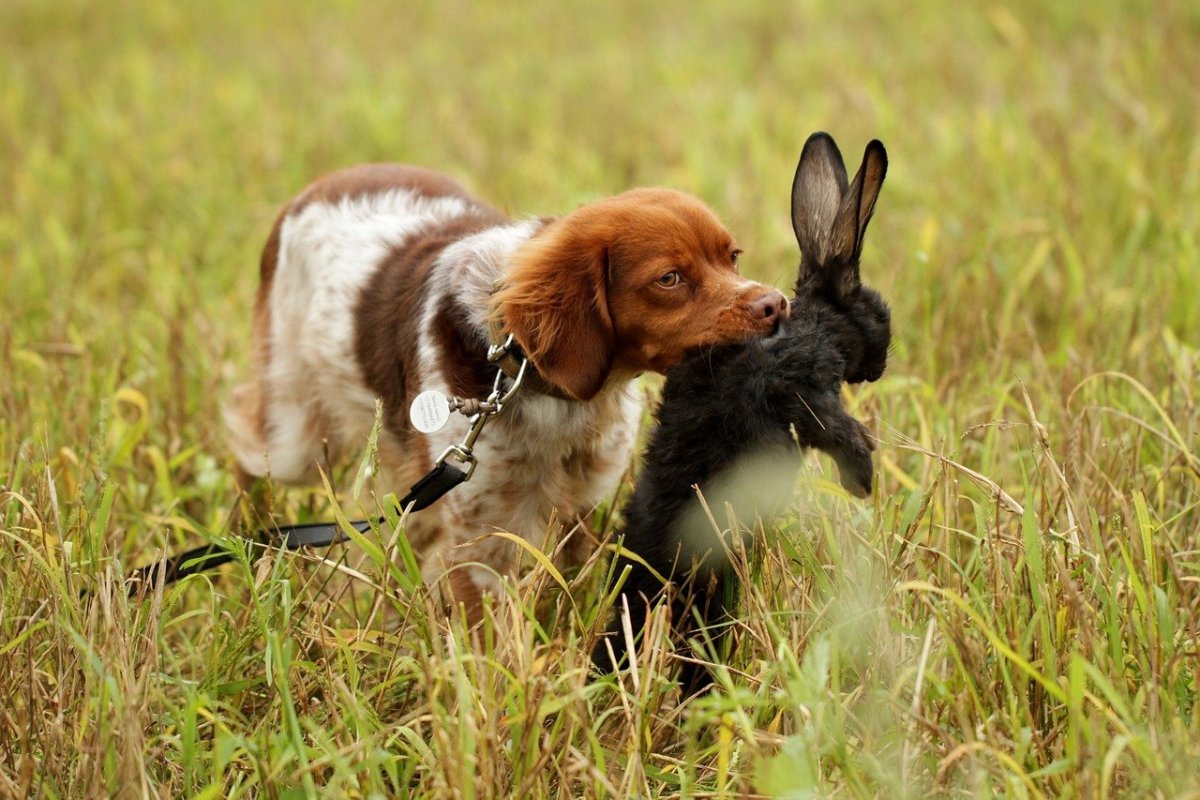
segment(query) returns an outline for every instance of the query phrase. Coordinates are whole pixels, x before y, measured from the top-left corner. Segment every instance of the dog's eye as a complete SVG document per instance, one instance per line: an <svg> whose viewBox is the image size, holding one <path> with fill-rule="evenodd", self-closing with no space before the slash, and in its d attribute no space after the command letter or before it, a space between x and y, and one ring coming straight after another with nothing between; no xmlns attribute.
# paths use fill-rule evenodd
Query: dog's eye
<svg viewBox="0 0 1200 800"><path fill-rule="evenodd" d="M744 251L738 250L733 250L730 256L731 264L735 270L738 269L739 263L739 256Z"/></svg>
<svg viewBox="0 0 1200 800"><path fill-rule="evenodd" d="M656 282L658 286L665 288L672 288L679 284L681 277L678 271L671 271L658 278Z"/></svg>

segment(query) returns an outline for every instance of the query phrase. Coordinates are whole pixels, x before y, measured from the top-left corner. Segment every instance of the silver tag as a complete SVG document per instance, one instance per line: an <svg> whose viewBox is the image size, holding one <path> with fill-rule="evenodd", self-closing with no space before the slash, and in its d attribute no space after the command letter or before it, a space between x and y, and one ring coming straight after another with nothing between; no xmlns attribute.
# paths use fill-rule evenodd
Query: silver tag
<svg viewBox="0 0 1200 800"><path fill-rule="evenodd" d="M410 408L410 419L414 427L419 431L427 434L441 430L447 423L451 415L449 401L441 392L434 390L428 390L419 394L414 400Z"/></svg>

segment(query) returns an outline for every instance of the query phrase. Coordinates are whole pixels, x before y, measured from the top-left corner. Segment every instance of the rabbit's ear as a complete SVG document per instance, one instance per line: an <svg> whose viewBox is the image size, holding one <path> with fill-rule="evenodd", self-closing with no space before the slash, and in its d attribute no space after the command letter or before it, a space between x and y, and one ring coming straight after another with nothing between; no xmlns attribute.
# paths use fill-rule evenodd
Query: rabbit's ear
<svg viewBox="0 0 1200 800"><path fill-rule="evenodd" d="M848 182L843 159L833 139L827 133L817 132L810 136L804 146L795 175L792 188L792 224L803 257L802 272L808 272L825 267L836 254L834 236L835 223L843 206Z"/></svg>
<svg viewBox="0 0 1200 800"><path fill-rule="evenodd" d="M854 290L859 284L858 263L862 248L864 235L887 171L887 157L885 147L877 140L872 140L865 149L862 163L845 196L834 227L835 254L840 262L846 266L846 273L839 282L844 291Z"/></svg>

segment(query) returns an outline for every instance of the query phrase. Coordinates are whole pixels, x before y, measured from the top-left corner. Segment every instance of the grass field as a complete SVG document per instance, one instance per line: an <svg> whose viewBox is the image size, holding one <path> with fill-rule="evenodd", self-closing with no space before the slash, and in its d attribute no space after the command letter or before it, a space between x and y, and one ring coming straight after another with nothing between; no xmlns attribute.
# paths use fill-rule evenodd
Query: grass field
<svg viewBox="0 0 1200 800"><path fill-rule="evenodd" d="M1200 137L1200 7L1191 2L995 3L539 3L167 3L6 0L0 4L0 702L0 797L745 797L1200 797ZM855 161L869 137L885 141L892 161L864 257L864 273L893 303L896 341L888 375L849 401L881 437L878 490L870 503L845 499L815 456L790 516L776 524L747 578L735 652L713 695L678 705L662 647L643 655L636 677L589 684L586 657L599 623L601 562L564 577L539 570L498 604L482 649L438 619L388 530L330 554L334 567L310 556L246 561L134 604L119 589L122 571L222 533L236 496L217 409L245 368L258 251L278 206L315 174L362 160L407 160L447 170L515 214L551 213L635 185L664 184L703 196L741 240L749 274L787 284L797 261L787 217L790 178L806 135L827 128ZM274 492L277 511L287 519L330 518L330 496L321 488ZM332 476L347 515L377 505L366 490L355 496L357 459Z"/></svg>

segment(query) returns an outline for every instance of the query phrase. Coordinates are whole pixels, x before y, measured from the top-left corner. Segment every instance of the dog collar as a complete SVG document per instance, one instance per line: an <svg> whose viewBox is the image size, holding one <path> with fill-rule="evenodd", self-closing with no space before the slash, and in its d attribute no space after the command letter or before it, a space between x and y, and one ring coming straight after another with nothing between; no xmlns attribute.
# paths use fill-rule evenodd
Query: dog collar
<svg viewBox="0 0 1200 800"><path fill-rule="evenodd" d="M530 390L559 399L574 399L560 388L546 380L524 353L520 345L511 334L505 332L499 311L494 308L488 317L488 333L489 341L488 360L502 371L509 378L515 381L524 364L523 384Z"/></svg>

